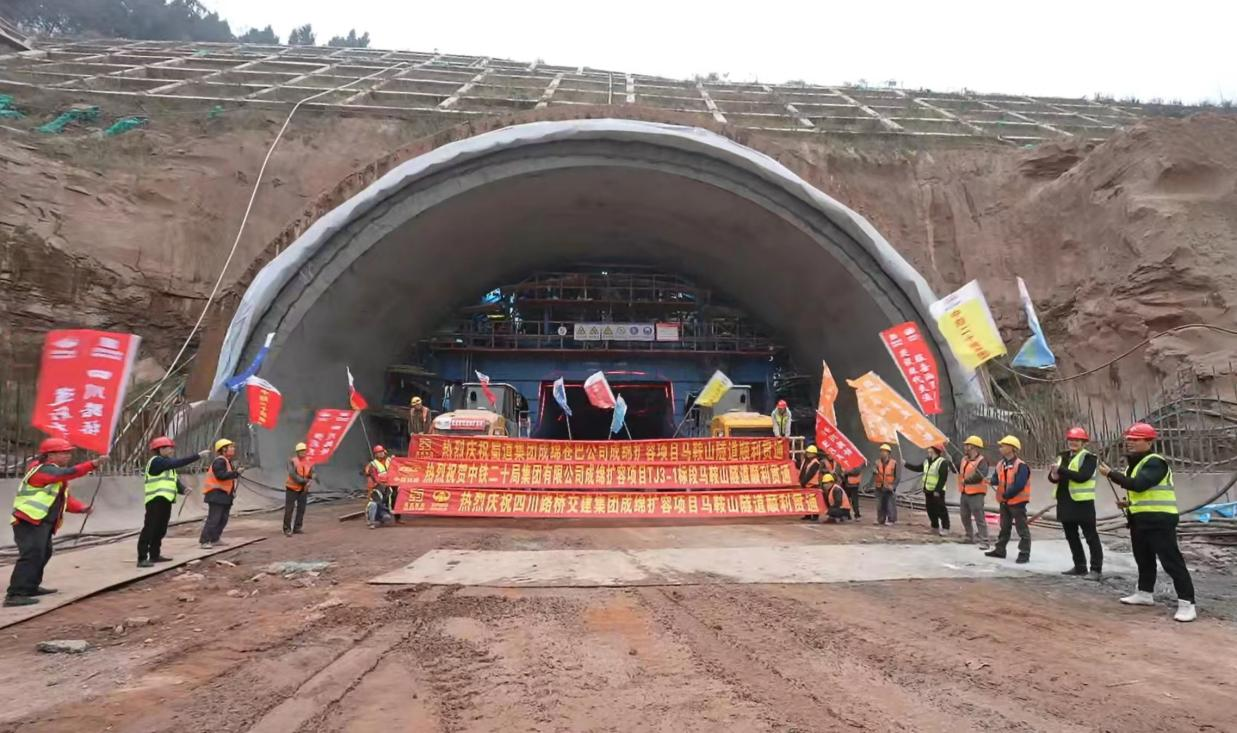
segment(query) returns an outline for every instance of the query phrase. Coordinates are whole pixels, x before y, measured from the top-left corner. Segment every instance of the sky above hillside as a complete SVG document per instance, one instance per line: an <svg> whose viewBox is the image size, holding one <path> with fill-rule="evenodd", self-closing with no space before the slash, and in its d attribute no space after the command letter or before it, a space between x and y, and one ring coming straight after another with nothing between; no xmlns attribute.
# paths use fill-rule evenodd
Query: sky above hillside
<svg viewBox="0 0 1237 733"><path fill-rule="evenodd" d="M876 3L799 2L654 2L631 0L603 4L554 0L523 3L489 1L417 3L385 0L203 0L230 22L234 32L270 24L285 42L292 27L311 22L320 43L351 28L371 33L371 47L470 54L688 78L714 72L738 81L884 84L892 80L904 87L1078 97L1097 94L1191 102L1237 98L1237 62L1233 61L1232 33L1237 24L1237 3L1185 0L1169 3L1099 0L1000 3L965 0L935 2L892 0Z"/></svg>

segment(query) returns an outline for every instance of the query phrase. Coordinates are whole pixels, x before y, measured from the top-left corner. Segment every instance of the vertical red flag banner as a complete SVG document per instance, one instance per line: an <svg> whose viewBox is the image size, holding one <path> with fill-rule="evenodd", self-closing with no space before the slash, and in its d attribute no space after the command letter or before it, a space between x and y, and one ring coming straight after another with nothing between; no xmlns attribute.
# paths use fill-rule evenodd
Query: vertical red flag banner
<svg viewBox="0 0 1237 733"><path fill-rule="evenodd" d="M491 380L489 376L479 371L475 371L477 377L483 392L487 400L492 407L496 406L496 397L491 388L490 385Z"/></svg>
<svg viewBox="0 0 1237 733"><path fill-rule="evenodd" d="M65 439L76 447L102 454L109 452L121 412L132 368L141 339L131 334L84 330L60 330L50 332L45 339L32 425L48 434Z"/></svg>
<svg viewBox="0 0 1237 733"><path fill-rule="evenodd" d="M353 410L360 411L368 408L368 403L355 387L353 375L351 373L350 368L346 367L348 381L349 401L350 406Z"/></svg>
<svg viewBox="0 0 1237 733"><path fill-rule="evenodd" d="M826 362L822 361L822 382L818 404L818 412L829 422L836 425L835 403L839 393L839 388Z"/></svg>
<svg viewBox="0 0 1237 733"><path fill-rule="evenodd" d="M906 322L882 331L881 338L891 356L899 368L921 412L928 416L942 413L937 365L930 348L916 324L912 322Z"/></svg>
<svg viewBox="0 0 1237 733"><path fill-rule="evenodd" d="M277 425L278 419L282 404L282 397L280 392L269 382L253 375L245 381L249 411L250 422L268 430L273 430Z"/></svg>
<svg viewBox="0 0 1237 733"><path fill-rule="evenodd" d="M586 378L583 387L590 402L593 406L604 409L611 409L616 407L616 398L603 372L599 371Z"/></svg>
<svg viewBox="0 0 1237 733"><path fill-rule="evenodd" d="M848 471L865 464L867 460L851 440L840 431L837 427L818 412L816 418L816 440L818 447L826 453Z"/></svg>
<svg viewBox="0 0 1237 733"><path fill-rule="evenodd" d="M312 465L326 462L332 455L358 415L358 411L334 409L321 409L315 415L305 439L307 447L306 460Z"/></svg>

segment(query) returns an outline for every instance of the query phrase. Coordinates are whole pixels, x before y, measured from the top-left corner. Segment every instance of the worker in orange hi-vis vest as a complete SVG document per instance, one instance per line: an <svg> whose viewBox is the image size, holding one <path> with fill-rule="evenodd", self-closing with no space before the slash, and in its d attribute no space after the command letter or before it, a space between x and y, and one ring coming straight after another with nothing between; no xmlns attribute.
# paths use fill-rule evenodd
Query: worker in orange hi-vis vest
<svg viewBox="0 0 1237 733"><path fill-rule="evenodd" d="M233 441L222 437L214 443L215 457L203 483L204 500L208 508L208 516L204 523L200 536L200 548L209 549L216 545L227 545L220 539L229 519L238 480L243 469L232 461L236 454L236 447Z"/></svg>
<svg viewBox="0 0 1237 733"><path fill-rule="evenodd" d="M960 513L966 536L965 543L974 543L978 537L979 549L986 551L989 547L989 537L985 509L985 503L989 487L988 477L990 470L987 460L981 452L984 447L984 442L979 436L971 435L964 442L965 453L961 463L958 478L958 486L960 494Z"/></svg>
<svg viewBox="0 0 1237 733"><path fill-rule="evenodd" d="M896 490L898 477L898 463L891 455L891 447L887 444L882 444L879 449L879 456L873 464L873 486L875 491L877 507L877 525L895 525L897 520Z"/></svg>
<svg viewBox="0 0 1237 733"><path fill-rule="evenodd" d="M852 519L852 507L848 496L843 486L837 484L834 476L830 473L824 473L821 478L821 488L827 510L827 516L826 523L838 523Z"/></svg>
<svg viewBox="0 0 1237 733"><path fill-rule="evenodd" d="M1016 527L1019 537L1017 563L1022 564L1029 562L1031 546L1031 536L1029 528L1027 510L1031 495L1031 476L1029 466L1020 459L1021 442L1016 436L1005 436L998 443L1002 459L996 466L991 481L996 485L997 497L1000 504L1000 529L994 548L984 554L989 557L1006 558L1006 546L1011 536L1011 527Z"/></svg>
<svg viewBox="0 0 1237 733"><path fill-rule="evenodd" d="M285 487L285 506L283 522L283 531L286 536L301 534L310 483L315 477L315 467L307 461L307 446L304 442L295 445L294 455L289 459Z"/></svg>
<svg viewBox="0 0 1237 733"><path fill-rule="evenodd" d="M370 528L377 528L390 519L399 520L399 515L393 515L393 508L395 500L395 487L389 485L387 474L390 467L390 459L383 445L374 445L373 450L373 459L363 468L363 473L366 478L368 502L366 510L367 521Z"/></svg>
<svg viewBox="0 0 1237 733"><path fill-rule="evenodd" d="M805 450L805 460L800 469L799 484L802 489L819 485L819 477L822 467L819 451L817 445L808 445ZM805 514L801 520L814 521L819 520L819 514Z"/></svg>

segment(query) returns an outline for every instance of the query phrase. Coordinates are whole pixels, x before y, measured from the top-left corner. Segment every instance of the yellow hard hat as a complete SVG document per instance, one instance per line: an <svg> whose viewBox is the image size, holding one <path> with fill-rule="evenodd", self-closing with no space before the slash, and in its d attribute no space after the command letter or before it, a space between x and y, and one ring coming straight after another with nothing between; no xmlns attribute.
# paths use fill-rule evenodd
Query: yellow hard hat
<svg viewBox="0 0 1237 733"><path fill-rule="evenodd" d="M1018 450L1022 448L1020 440L1016 437L1011 435L1008 435L1000 439L999 445L1006 445Z"/></svg>
<svg viewBox="0 0 1237 733"><path fill-rule="evenodd" d="M818 450L817 446L813 445L806 446L805 452L808 454L817 454Z"/></svg>
<svg viewBox="0 0 1237 733"><path fill-rule="evenodd" d="M418 396L413 396L410 405L415 406L420 406L422 403L422 398Z"/></svg>
<svg viewBox="0 0 1237 733"><path fill-rule="evenodd" d="M835 477L830 473L826 473L821 476L821 483L835 483L836 481Z"/></svg>
<svg viewBox="0 0 1237 733"><path fill-rule="evenodd" d="M980 436L972 435L965 439L964 445L971 446L982 449L986 446Z"/></svg>
<svg viewBox="0 0 1237 733"><path fill-rule="evenodd" d="M214 452L220 452L225 448L229 446L234 445L234 442L230 440L225 438L221 438L214 443Z"/></svg>
<svg viewBox="0 0 1237 733"><path fill-rule="evenodd" d="M295 445L294 451L297 452L303 451L307 451L307 446L304 442L300 442Z"/></svg>
<svg viewBox="0 0 1237 733"><path fill-rule="evenodd" d="M890 445L888 444L882 444L879 446L879 450L884 451L891 451L892 449Z"/></svg>

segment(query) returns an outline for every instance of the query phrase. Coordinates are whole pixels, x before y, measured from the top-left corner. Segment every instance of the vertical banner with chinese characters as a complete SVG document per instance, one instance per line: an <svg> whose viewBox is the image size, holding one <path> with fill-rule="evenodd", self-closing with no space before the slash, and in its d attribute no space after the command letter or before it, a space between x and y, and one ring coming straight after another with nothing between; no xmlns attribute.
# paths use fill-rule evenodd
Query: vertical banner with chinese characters
<svg viewBox="0 0 1237 733"><path fill-rule="evenodd" d="M954 292L929 306L930 313L936 320L939 329L957 358L966 369L973 371L989 360L1007 353L984 295L977 281L973 280Z"/></svg>
<svg viewBox="0 0 1237 733"><path fill-rule="evenodd" d="M312 465L327 462L357 417L358 412L352 410L334 409L321 409L316 413L305 440L307 447L306 460Z"/></svg>
<svg viewBox="0 0 1237 733"><path fill-rule="evenodd" d="M833 424L828 421L818 412L816 416L816 442L819 448L848 471L858 467L867 462L864 456L850 439L846 436Z"/></svg>
<svg viewBox="0 0 1237 733"><path fill-rule="evenodd" d="M912 322L906 322L882 331L880 335L890 355L898 366L920 409L926 415L933 415L942 413L940 401L939 383L937 365L927 342L923 337L917 325Z"/></svg>
<svg viewBox="0 0 1237 733"><path fill-rule="evenodd" d="M109 452L120 415L130 375L141 339L130 334L82 330L50 331L45 341L32 424L47 434L63 438L79 448L103 454Z"/></svg>
<svg viewBox="0 0 1237 733"><path fill-rule="evenodd" d="M251 376L245 381L248 402L250 422L271 431L276 428L282 403L281 393L269 382L256 376Z"/></svg>
<svg viewBox="0 0 1237 733"><path fill-rule="evenodd" d="M924 448L949 442L947 437L934 425L873 372L869 372L855 380L848 380L848 384L856 390L861 412L861 417L871 438L872 431L888 430L890 425L920 448ZM883 434L881 440L888 441Z"/></svg>

